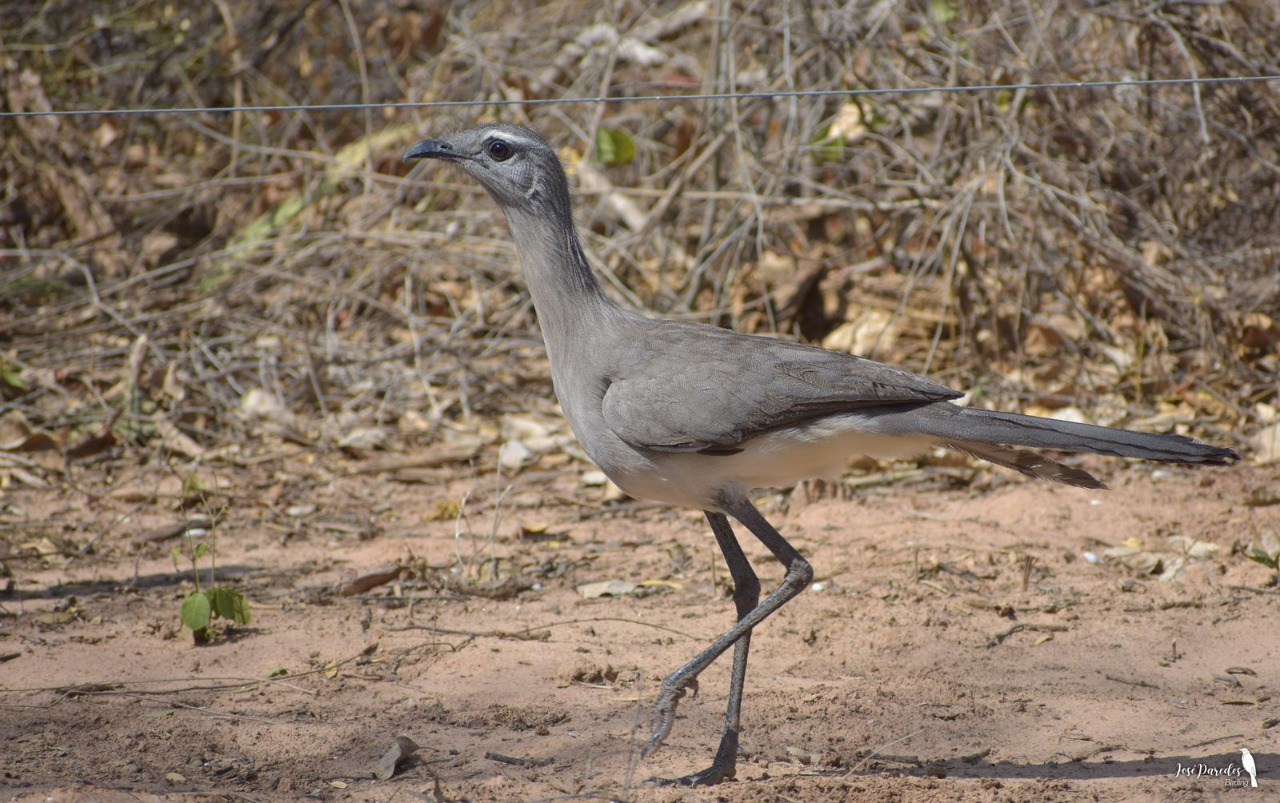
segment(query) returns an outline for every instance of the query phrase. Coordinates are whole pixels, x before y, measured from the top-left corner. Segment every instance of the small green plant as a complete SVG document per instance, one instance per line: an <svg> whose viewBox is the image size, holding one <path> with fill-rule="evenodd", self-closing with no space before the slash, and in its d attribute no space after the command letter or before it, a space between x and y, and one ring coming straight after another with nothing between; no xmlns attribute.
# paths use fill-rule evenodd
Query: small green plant
<svg viewBox="0 0 1280 803"><path fill-rule="evenodd" d="M212 625L214 619L222 618L233 624L246 625L250 622L249 602L239 590L214 584L214 574L216 567L214 543L212 536L212 524L207 528L191 524L185 533L186 555L181 545L175 546L171 553L175 568L181 571L181 563L184 557L190 560L195 590L185 598L180 608L180 617L183 627L191 630L195 644L206 644L213 640L216 633ZM207 554L210 562L208 587L201 588L199 561ZM201 540L206 535L210 536L208 540Z"/></svg>
<svg viewBox="0 0 1280 803"><path fill-rule="evenodd" d="M1258 544L1251 544L1244 551L1245 557L1278 572L1271 579L1272 585L1276 585L1280 580L1280 538L1275 531L1268 530L1260 536Z"/></svg>
<svg viewBox="0 0 1280 803"><path fill-rule="evenodd" d="M0 391L7 390L21 391L27 388L27 383L24 378L22 366L9 360L5 355L0 355Z"/></svg>

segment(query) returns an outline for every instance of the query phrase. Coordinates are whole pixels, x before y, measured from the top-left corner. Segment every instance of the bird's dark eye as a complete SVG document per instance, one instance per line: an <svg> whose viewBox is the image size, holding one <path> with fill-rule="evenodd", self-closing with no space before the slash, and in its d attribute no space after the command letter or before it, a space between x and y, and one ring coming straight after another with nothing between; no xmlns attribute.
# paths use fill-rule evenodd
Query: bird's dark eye
<svg viewBox="0 0 1280 803"><path fill-rule="evenodd" d="M494 140L489 143L487 147L488 154L496 161L506 161L512 154L512 149L508 144L500 140Z"/></svg>

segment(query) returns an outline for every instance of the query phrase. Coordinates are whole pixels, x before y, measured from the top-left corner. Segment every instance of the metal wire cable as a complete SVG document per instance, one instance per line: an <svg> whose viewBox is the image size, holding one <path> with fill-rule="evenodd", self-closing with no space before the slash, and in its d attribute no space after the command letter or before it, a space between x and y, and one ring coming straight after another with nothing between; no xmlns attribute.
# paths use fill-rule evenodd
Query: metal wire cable
<svg viewBox="0 0 1280 803"><path fill-rule="evenodd" d="M355 111L371 109L434 109L485 106L533 106L587 103L688 102L696 101L783 98L864 97L890 95L947 94L1029 90L1069 90L1217 85L1273 82L1280 81L1280 74L1265 75L1036 83L929 87L820 90L794 90L601 97L465 100L443 101L197 107L122 109L48 110L26 111L0 111L0 119L30 117L119 116L188 114L221 114L237 112L282 112Z"/></svg>

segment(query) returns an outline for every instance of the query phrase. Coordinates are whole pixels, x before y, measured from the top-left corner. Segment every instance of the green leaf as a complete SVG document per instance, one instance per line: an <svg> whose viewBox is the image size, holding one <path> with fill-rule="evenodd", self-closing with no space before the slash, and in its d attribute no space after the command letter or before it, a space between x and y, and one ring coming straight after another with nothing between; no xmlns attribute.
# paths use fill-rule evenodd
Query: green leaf
<svg viewBox="0 0 1280 803"><path fill-rule="evenodd" d="M945 26L954 21L958 14L958 3L953 0L933 0L930 4L930 11L935 21L941 25Z"/></svg>
<svg viewBox="0 0 1280 803"><path fill-rule="evenodd" d="M820 163L838 162L843 160L845 156L845 147L846 143L844 137L831 136L830 127L826 126L822 129L817 137L811 142L816 160Z"/></svg>
<svg viewBox="0 0 1280 803"><path fill-rule="evenodd" d="M265 677L270 678L285 676L288 674L288 669L281 666L271 668L267 672Z"/></svg>
<svg viewBox="0 0 1280 803"><path fill-rule="evenodd" d="M204 592L193 592L183 602L180 611L180 618L184 626L194 631L200 631L208 627L211 617L212 607L210 599Z"/></svg>
<svg viewBox="0 0 1280 803"><path fill-rule="evenodd" d="M223 617L241 625L248 624L250 620L249 607L247 600L241 592L228 587L216 587L210 591L215 615Z"/></svg>
<svg viewBox="0 0 1280 803"><path fill-rule="evenodd" d="M251 622L250 607L247 598L239 592L233 592L233 598L235 602L235 607L231 618L234 623L241 625L247 625Z"/></svg>
<svg viewBox="0 0 1280 803"><path fill-rule="evenodd" d="M17 390L25 389L26 383L21 374L20 370L6 361L0 360L0 383Z"/></svg>
<svg viewBox="0 0 1280 803"><path fill-rule="evenodd" d="M196 473L189 473L183 477L181 494L184 498L196 496L205 493L207 489L201 481L199 477Z"/></svg>
<svg viewBox="0 0 1280 803"><path fill-rule="evenodd" d="M212 610L212 616L215 618L231 618L226 613L233 607L233 603L227 600L228 591L225 587L215 586L205 590L206 595L210 601Z"/></svg>
<svg viewBox="0 0 1280 803"><path fill-rule="evenodd" d="M213 615L219 617L227 619L237 624L244 625L249 623L250 619L248 602L242 593L231 588L223 586L217 586L206 591L212 604Z"/></svg>
<svg viewBox="0 0 1280 803"><path fill-rule="evenodd" d="M1256 546L1251 546L1249 552L1245 555L1249 559L1272 569L1277 569L1280 562L1277 558L1270 555Z"/></svg>
<svg viewBox="0 0 1280 803"><path fill-rule="evenodd" d="M194 562L199 560L209 549L209 543L201 541L196 543L192 552L192 561Z"/></svg>
<svg viewBox="0 0 1280 803"><path fill-rule="evenodd" d="M634 160L636 153L636 146L634 140L623 131L615 129L601 129L597 132L596 143L596 150L599 161L606 166L610 167L628 164Z"/></svg>
<svg viewBox="0 0 1280 803"><path fill-rule="evenodd" d="M171 557L175 570L180 570L180 559L182 555L180 547L175 545L171 550Z"/></svg>

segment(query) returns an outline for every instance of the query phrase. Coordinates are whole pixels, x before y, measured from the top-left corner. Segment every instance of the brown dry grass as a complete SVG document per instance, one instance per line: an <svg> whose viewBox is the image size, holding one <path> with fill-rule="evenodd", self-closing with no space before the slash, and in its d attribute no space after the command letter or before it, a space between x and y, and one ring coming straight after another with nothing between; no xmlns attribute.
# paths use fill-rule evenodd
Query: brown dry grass
<svg viewBox="0 0 1280 803"><path fill-rule="evenodd" d="M668 314L694 316L750 331L778 330L820 341L870 307L886 333L874 353L1010 403L1091 406L1108 422L1175 408L1179 418L1249 430L1255 402L1274 400L1280 299L1280 109L1274 84L675 103L621 102L628 94L927 86L1274 73L1277 12L1271 3L1147 8L969 4L950 20L938 17L943 5L895 8L806 2L767 11L732 3L686 2L596 9L590 4L211 3L192 8L145 2L102 4L91 19L54 4L7 4L3 19L4 83L11 110L616 96L617 104L462 109L448 123L432 113L379 111L216 114L6 121L3 257L6 405L67 449L111 423L129 449L155 444L154 421L163 417L205 449L244 442L251 430L232 413L250 388L265 388L302 416L307 441L330 445L354 424L394 426L408 410L425 414L424 439L444 420L513 410L549 393L538 361L534 327L496 210L444 170L406 177L397 155L414 137L492 113L536 126L584 161L579 213L595 258L623 297ZM627 131L640 145L633 164L606 170L592 163L590 146L602 126ZM103 398L127 373L130 348L146 337L138 392ZM838 142L828 135L837 117L850 133Z"/></svg>

